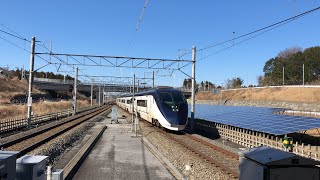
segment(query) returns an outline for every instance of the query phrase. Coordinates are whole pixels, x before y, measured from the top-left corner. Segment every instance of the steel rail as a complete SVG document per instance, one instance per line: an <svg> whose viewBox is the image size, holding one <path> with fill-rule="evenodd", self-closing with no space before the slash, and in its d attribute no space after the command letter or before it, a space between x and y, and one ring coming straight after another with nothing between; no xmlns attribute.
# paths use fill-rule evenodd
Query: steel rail
<svg viewBox="0 0 320 180"><path fill-rule="evenodd" d="M11 119L4 119L0 120L0 137L3 138L17 133L19 132L11 133L13 132L27 127L27 119L25 118L15 118ZM45 114L37 116L34 116L31 123L33 126L36 125L44 124L51 121L56 120L70 116L70 115L72 111L69 108L68 110ZM97 108L97 106L93 106L95 107L88 107L80 108L78 112L81 113Z"/></svg>
<svg viewBox="0 0 320 180"><path fill-rule="evenodd" d="M97 115L102 113L109 109L111 107L108 107L106 108L85 116L79 119L79 122L76 123L66 128L61 131L50 136L46 137L45 138L26 147L20 150L20 151L17 155L17 157L20 157L24 155L38 147L59 136L68 131L79 125L88 120L92 118ZM70 123L72 123L71 121ZM52 130L54 130L53 128Z"/></svg>
<svg viewBox="0 0 320 180"><path fill-rule="evenodd" d="M187 133L185 135L189 138L200 143L209 147L220 152L229 156L232 158L239 160L237 159L239 159L239 155L232 152L231 152L219 147L212 144L199 138L193 136Z"/></svg>
<svg viewBox="0 0 320 180"><path fill-rule="evenodd" d="M167 133L162 132L166 137L175 141L181 145L188 149L194 153L198 155L207 161L219 168L236 178L240 177L239 176L238 172L237 172L225 165L217 161L209 156L205 154L193 147L192 147L186 143L181 140L178 139ZM162 131L158 131L160 132Z"/></svg>
<svg viewBox="0 0 320 180"><path fill-rule="evenodd" d="M0 147L5 149L22 142L26 140L40 135L47 132L52 131L56 128L58 128L69 123L76 122L74 121L78 120L78 122L64 129L63 130L48 137L46 137L41 140L21 149L19 153L18 152L18 156L21 156L41 145L58 136L87 120L92 118L97 115L109 109L110 109L111 106L106 106L108 107L103 107L99 109L97 109L78 115L66 120L66 121L56 124L47 128L42 129L42 130L31 133L25 136L19 137L17 138L2 144L1 145Z"/></svg>
<svg viewBox="0 0 320 180"><path fill-rule="evenodd" d="M53 125L49 125L41 130L29 133L28 134L28 130L26 135L20 137L16 137L10 141L4 142L1 145L0 143L0 148L4 148L12 145L19 142L24 141L24 140L36 135L42 133L46 131L48 131L54 128L62 125L72 121L78 118L80 118L88 114L93 112L95 110L91 110L81 114L77 114L76 116L71 116L67 118L64 119L66 120L61 120L61 121Z"/></svg>

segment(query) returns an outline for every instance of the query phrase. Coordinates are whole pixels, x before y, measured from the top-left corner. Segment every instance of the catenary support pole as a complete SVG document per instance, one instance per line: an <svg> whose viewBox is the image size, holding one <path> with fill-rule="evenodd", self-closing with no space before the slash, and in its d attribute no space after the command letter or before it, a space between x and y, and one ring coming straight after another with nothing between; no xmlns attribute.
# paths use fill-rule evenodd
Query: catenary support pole
<svg viewBox="0 0 320 180"><path fill-rule="evenodd" d="M77 88L78 74L78 67L75 68L75 72L74 87L74 94L73 101L74 105L73 114L76 114L77 110Z"/></svg>
<svg viewBox="0 0 320 180"><path fill-rule="evenodd" d="M303 66L303 87L305 84L305 76L304 63Z"/></svg>
<svg viewBox="0 0 320 180"><path fill-rule="evenodd" d="M103 105L105 102L105 93L104 95L105 91L105 86L103 86L103 91L102 96L103 100L102 98Z"/></svg>
<svg viewBox="0 0 320 180"><path fill-rule="evenodd" d="M99 83L99 93L98 98L99 96L98 102L99 107L101 104L101 87Z"/></svg>
<svg viewBox="0 0 320 180"><path fill-rule="evenodd" d="M195 76L196 60L196 48L197 47L193 46L192 51L192 89L191 100L192 98L191 103L191 130L194 130L194 124L195 108L195 85L196 87Z"/></svg>
<svg viewBox="0 0 320 180"><path fill-rule="evenodd" d="M137 91L135 92L139 92L139 80L136 82L138 83L137 86Z"/></svg>
<svg viewBox="0 0 320 180"><path fill-rule="evenodd" d="M93 83L92 81L91 88L91 94L90 98L91 102L91 108L93 105Z"/></svg>
<svg viewBox="0 0 320 180"><path fill-rule="evenodd" d="M135 91L135 74L133 75L132 90L132 101L131 99L132 107L132 120L131 118L132 124L131 131L133 131L134 121L134 105Z"/></svg>
<svg viewBox="0 0 320 180"><path fill-rule="evenodd" d="M154 71L152 71L152 88L154 88Z"/></svg>
<svg viewBox="0 0 320 180"><path fill-rule="evenodd" d="M35 45L35 37L32 37L31 46L30 66L29 72L29 76L28 93L28 101L27 105L28 109L27 114L28 124L28 128L31 128L32 114L32 93L33 79L34 63Z"/></svg>
<svg viewBox="0 0 320 180"><path fill-rule="evenodd" d="M146 82L145 73L144 71L144 77L143 88L145 89Z"/></svg>
<svg viewBox="0 0 320 180"><path fill-rule="evenodd" d="M282 80L283 82L283 87L284 85L284 76L285 68L283 66L283 76L282 74L283 78Z"/></svg>
<svg viewBox="0 0 320 180"><path fill-rule="evenodd" d="M21 71L21 79L25 79L24 76L24 66L23 64Z"/></svg>

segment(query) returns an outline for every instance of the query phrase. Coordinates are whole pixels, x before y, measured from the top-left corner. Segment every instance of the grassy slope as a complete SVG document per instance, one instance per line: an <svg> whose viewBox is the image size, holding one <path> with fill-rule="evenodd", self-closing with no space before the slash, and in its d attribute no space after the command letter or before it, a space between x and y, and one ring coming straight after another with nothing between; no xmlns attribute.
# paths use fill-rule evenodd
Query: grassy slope
<svg viewBox="0 0 320 180"><path fill-rule="evenodd" d="M320 88L290 88L286 87L284 88L266 88L256 89L252 88L252 89L231 90L222 92L222 99L227 100L225 99L232 100L256 100L279 101L302 102L307 102L316 103L320 101ZM198 100L220 100L221 98L221 94L215 94L207 92L199 92L201 93L197 93L196 98Z"/></svg>
<svg viewBox="0 0 320 180"><path fill-rule="evenodd" d="M0 77L0 119L8 119L20 117L25 117L27 113L27 109L26 105L20 105L10 104L10 99L16 95L25 95L28 90L28 82L25 80L11 79L3 77ZM49 102L43 101L39 101L41 102L33 103L33 109L34 115L38 115L43 114L60 111L66 110L71 108L71 101ZM78 100L78 107L89 106L90 102L86 100ZM33 93L46 93L44 92L33 88Z"/></svg>

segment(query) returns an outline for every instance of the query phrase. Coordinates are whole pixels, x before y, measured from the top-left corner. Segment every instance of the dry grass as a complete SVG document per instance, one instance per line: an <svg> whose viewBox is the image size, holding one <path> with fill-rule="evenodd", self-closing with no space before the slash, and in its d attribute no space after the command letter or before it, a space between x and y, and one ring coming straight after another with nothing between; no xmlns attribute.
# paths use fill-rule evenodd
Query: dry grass
<svg viewBox="0 0 320 180"><path fill-rule="evenodd" d="M28 84L27 80L20 80L16 78L11 79L4 77L0 77L0 104L6 104L10 103L10 98L11 100L14 96L21 95L26 95L28 91ZM45 92L43 92L35 88L33 88L33 93L41 93L41 94Z"/></svg>
<svg viewBox="0 0 320 180"><path fill-rule="evenodd" d="M32 107L33 109L34 115L40 115L45 114L66 110L71 108L71 101L50 102L45 101L41 101L41 102L34 103ZM25 105L12 105L8 106L0 106L0 119L7 119L25 117L27 113L27 106ZM90 102L86 100L78 100L77 103L78 107L82 107L89 106Z"/></svg>
<svg viewBox="0 0 320 180"><path fill-rule="evenodd" d="M278 87L280 88L273 88L253 89L255 88L230 91L226 91L222 92L222 97L221 94L215 94L208 92L201 92L196 95L196 99L199 100L218 100L222 99L235 100L256 100L279 101L302 102L309 102L313 103L318 102L320 101L320 88L287 88L289 87L284 88Z"/></svg>
<svg viewBox="0 0 320 180"><path fill-rule="evenodd" d="M26 93L28 90L28 84L27 80L20 80L16 78L11 79L4 77L0 77L0 92L7 92L22 93ZM36 93L42 93L42 91L38 90L34 88L33 87L33 92Z"/></svg>

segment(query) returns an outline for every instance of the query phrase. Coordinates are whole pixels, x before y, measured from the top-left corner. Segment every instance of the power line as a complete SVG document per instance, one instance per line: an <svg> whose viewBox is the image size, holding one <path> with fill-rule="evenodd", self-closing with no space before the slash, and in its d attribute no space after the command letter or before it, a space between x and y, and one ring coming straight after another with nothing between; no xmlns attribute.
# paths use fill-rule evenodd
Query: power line
<svg viewBox="0 0 320 180"><path fill-rule="evenodd" d="M31 52L20 46L15 43L14 43L11 41L7 39L0 36L0 40L1 39L5 41L18 48L28 53L32 53ZM39 55L36 54L37 57L45 61L50 64L52 64L50 62L43 58Z"/></svg>
<svg viewBox="0 0 320 180"><path fill-rule="evenodd" d="M26 41L30 42L32 42L27 40L27 39L20 35L16 32L11 29L7 26L6 26L3 24L0 25L7 29L13 33L17 36Z"/></svg>
<svg viewBox="0 0 320 180"><path fill-rule="evenodd" d="M291 20L284 23L278 25L272 28L266 30L260 33L245 39L237 43L231 45L227 47L222 49L210 54L199 59L198 61L200 61L204 59L209 57L210 56L214 55L227 50L233 48L233 47L241 44L256 37L261 35L272 30L284 25L292 21L294 21L294 19L291 19Z"/></svg>
<svg viewBox="0 0 320 180"><path fill-rule="evenodd" d="M9 43L14 46L27 52L30 53L30 51L29 51L24 48L20 46L5 38L0 36L0 40L1 39ZM0 31L1 31L1 30L0 29Z"/></svg>
<svg viewBox="0 0 320 180"><path fill-rule="evenodd" d="M135 30L129 42L129 44L128 49L131 45L135 35L138 30L139 26L143 16L146 9L147 4L149 0L146 0L141 13L137 23L136 26Z"/></svg>
<svg viewBox="0 0 320 180"><path fill-rule="evenodd" d="M146 0L142 11L137 24L136 27L135 31L138 31L139 26L141 21L146 8L148 1L149 0Z"/></svg>
<svg viewBox="0 0 320 180"><path fill-rule="evenodd" d="M253 31L236 37L225 41L208 46L203 48L197 51L207 50L205 49L207 49L221 45L235 40L241 38L251 35L264 30L274 27L274 26L279 27L277 25L292 21L302 17L306 15L316 11L320 9L320 7L318 7L310 10L297 15L275 23L264 27Z"/></svg>
<svg viewBox="0 0 320 180"><path fill-rule="evenodd" d="M30 42L32 41L29 41L26 39L13 34L6 31L0 30L0 32L4 33L11 36L24 41Z"/></svg>

